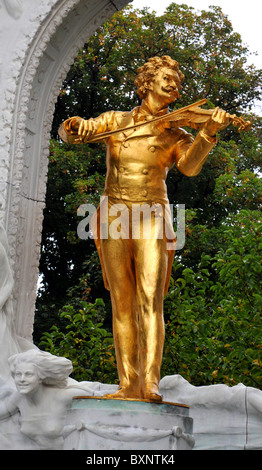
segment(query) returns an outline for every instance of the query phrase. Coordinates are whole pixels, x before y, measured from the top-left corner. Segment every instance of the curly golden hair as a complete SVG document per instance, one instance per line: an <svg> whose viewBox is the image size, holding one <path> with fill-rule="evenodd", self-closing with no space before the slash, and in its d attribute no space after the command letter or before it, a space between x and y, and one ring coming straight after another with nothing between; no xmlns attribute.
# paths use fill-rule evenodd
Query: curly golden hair
<svg viewBox="0 0 262 470"><path fill-rule="evenodd" d="M181 84L185 77L179 69L179 65L177 61L173 59L169 56L166 55L161 57L156 56L148 60L143 66L139 67L137 71L138 73L137 77L135 80L135 84L137 88L137 92L140 98L143 99L145 98L148 92L149 85L154 81L154 78L158 70L163 67L167 67L177 72ZM181 85L179 88L181 89Z"/></svg>

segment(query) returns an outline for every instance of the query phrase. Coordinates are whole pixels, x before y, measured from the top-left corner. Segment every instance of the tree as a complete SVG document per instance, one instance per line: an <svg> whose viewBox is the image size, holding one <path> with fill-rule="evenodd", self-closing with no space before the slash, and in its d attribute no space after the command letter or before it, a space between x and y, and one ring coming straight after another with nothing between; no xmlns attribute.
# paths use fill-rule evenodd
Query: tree
<svg viewBox="0 0 262 470"><path fill-rule="evenodd" d="M172 367L173 373L178 373L196 385L215 383L225 383L231 386L243 381L248 386L261 388L262 376L261 371L262 357L261 353L262 343L261 325L262 299L261 291L262 285L262 219L260 211L241 210L236 214L229 217L218 226L207 230L206 226L198 226L192 242L205 241L206 250L201 250L201 261L193 269L176 260L174 264L175 281L166 298L167 329L162 374L168 373ZM215 241L217 250L208 249ZM199 236L204 231L204 237Z"/></svg>
<svg viewBox="0 0 262 470"><path fill-rule="evenodd" d="M117 382L117 372L114 351L113 339L112 334L103 327L103 323L99 321L103 316L104 302L100 299L96 299L95 304L82 301L80 307L77 312L72 305L66 305L61 309L60 316L66 325L63 332L57 325L53 325L50 332L45 332L41 338L40 346L55 355L69 357L73 365L73 376L77 380L86 380L87 374L89 382L92 380L107 383L112 383Z"/></svg>
<svg viewBox="0 0 262 470"><path fill-rule="evenodd" d="M103 145L66 146L58 140L57 130L61 122L71 115L79 115L85 118L94 117L108 109L128 110L140 103L133 87L137 68L154 55L170 55L178 61L185 78L180 100L175 104L176 108L207 97L209 107L220 106L231 113L242 114L253 121L252 132L240 134L232 126L222 133L218 143L200 174L193 178L185 177L175 168L170 172L167 181L170 204L185 204L187 210L186 247L176 255L173 272L173 286L166 300L167 346L163 371L173 374L175 362L168 361L168 352L177 359L186 334L193 326L192 319L185 314L188 302L207 316L197 331L204 328L215 355L220 355L219 343L207 334L225 335L225 327L222 333L218 330L219 309L214 304L221 305L223 295L229 299L228 283L221 283L219 276L218 252L229 267L232 260L228 253L237 254L238 247L226 229L235 231L240 219L236 219L244 208L258 225L261 208L261 118L251 113L253 103L261 97L262 72L247 64L249 52L227 18L218 6L197 14L193 8L172 3L161 17L145 9L135 10L131 7L117 13L97 31L76 58L63 85L57 102L52 131L47 197L44 222L40 270L43 275L43 286L38 299L35 329L35 340L40 341L41 333L55 323L60 332L65 332L70 318L56 313L66 305L72 307L72 316L79 313L83 301L94 305L98 296L104 300L103 318L98 320L110 333L111 323L111 308L108 295L103 286L100 266L93 241L81 241L76 234L76 227L79 221L77 210L80 205L87 202L97 205L102 191L106 169ZM204 363L195 353L190 357L190 344L185 341L184 354L179 356L191 368L187 378L195 381L199 373L199 381L205 383L216 378L225 379L226 375L236 380L228 369L216 368L212 361L205 375ZM199 285L199 267L209 271ZM202 350L202 336L197 334L195 349ZM183 319L184 331L181 337L175 327ZM205 289L211 299L201 298L201 288ZM250 305L244 301L245 316L249 316ZM189 294L194 296L195 288L198 293L197 299L189 302ZM184 372L179 358L175 371ZM182 278L190 280L190 286L180 284ZM245 294L238 284L239 299ZM217 295L221 284L221 298ZM246 250L251 249L251 238ZM259 250L252 254L257 259ZM255 345L250 348L259 353ZM96 324L94 315L92 321Z"/></svg>

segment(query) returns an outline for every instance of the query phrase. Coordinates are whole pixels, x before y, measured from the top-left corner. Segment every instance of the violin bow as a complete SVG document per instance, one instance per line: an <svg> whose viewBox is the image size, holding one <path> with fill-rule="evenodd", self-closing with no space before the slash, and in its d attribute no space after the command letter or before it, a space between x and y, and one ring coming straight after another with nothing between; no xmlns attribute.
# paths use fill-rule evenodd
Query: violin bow
<svg viewBox="0 0 262 470"><path fill-rule="evenodd" d="M178 109L174 111L161 116L156 117L144 122L138 123L134 125L122 128L119 128L115 130L105 132L93 137L86 142L88 143L97 142L105 139L115 134L139 128L148 124L155 123L161 121L172 121L174 117L185 112L193 109L202 106L207 103L207 99L202 99L194 103ZM235 126L239 125L240 129L238 130L250 130L251 126L251 122L249 121L245 122L242 117L239 118L235 115L230 116L232 120L232 124ZM205 114L205 111L209 111L211 116L213 110L203 110L203 114ZM82 143L81 137L77 140Z"/></svg>
<svg viewBox="0 0 262 470"><path fill-rule="evenodd" d="M97 142L117 133L123 132L139 128L140 127L153 123L165 120L170 121L173 117L191 109L201 106L207 103L207 99L203 99L196 102L194 103L178 109L174 111L158 117L149 120L144 122L138 123L134 125L122 128L119 128L115 130L109 131L99 134L95 137L92 138L87 141L87 143ZM81 142L81 139L79 139L79 142Z"/></svg>

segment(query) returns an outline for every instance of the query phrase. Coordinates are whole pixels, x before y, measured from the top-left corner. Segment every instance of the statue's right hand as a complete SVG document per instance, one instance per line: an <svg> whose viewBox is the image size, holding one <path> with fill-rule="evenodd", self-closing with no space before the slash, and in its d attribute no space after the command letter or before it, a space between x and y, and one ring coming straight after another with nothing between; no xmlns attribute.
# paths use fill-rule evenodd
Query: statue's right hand
<svg viewBox="0 0 262 470"><path fill-rule="evenodd" d="M79 125L78 130L78 134L79 142L88 142L88 141L93 135L96 131L96 127L95 122L93 119L86 120L82 119Z"/></svg>

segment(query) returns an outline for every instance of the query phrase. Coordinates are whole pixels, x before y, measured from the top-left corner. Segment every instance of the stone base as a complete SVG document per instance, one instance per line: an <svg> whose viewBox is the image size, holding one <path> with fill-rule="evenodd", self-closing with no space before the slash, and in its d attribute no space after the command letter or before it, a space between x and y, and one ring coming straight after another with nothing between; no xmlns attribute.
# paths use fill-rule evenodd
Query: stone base
<svg viewBox="0 0 262 470"><path fill-rule="evenodd" d="M107 399L102 397L74 397L72 407L68 414L65 430L64 450L71 450L191 450L194 445L194 439L192 435L193 421L189 416L189 407L186 405L166 402L158 403L136 400Z"/></svg>

